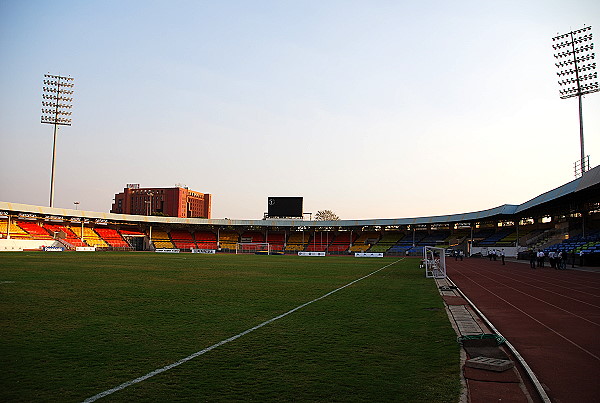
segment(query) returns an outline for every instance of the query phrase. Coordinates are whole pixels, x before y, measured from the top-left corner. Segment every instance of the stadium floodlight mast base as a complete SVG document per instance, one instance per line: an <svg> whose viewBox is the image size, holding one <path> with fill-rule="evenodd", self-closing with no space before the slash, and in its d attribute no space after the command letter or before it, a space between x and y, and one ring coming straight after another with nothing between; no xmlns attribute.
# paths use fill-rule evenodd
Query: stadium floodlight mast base
<svg viewBox="0 0 600 403"><path fill-rule="evenodd" d="M51 174L50 197L49 206L53 208L54 200L55 161L56 159L56 144L58 128L59 125L71 126L71 115L73 87L73 78L58 75L44 74L44 80L41 123L54 124L52 165Z"/></svg>
<svg viewBox="0 0 600 403"><path fill-rule="evenodd" d="M580 141L580 146L581 158L578 165L576 161L576 176L579 172L582 174L589 169L589 155L586 161L584 146L583 125L582 110L582 97L587 94L591 94L600 90L597 78L598 74L596 70L595 54L592 51L594 46L592 40L591 26L584 26L583 28L566 33L552 38L554 50L559 51L553 55L557 60L556 67L559 69L558 76L563 78L557 82L562 86L567 86L560 90L560 98L565 99L577 96L579 105Z"/></svg>

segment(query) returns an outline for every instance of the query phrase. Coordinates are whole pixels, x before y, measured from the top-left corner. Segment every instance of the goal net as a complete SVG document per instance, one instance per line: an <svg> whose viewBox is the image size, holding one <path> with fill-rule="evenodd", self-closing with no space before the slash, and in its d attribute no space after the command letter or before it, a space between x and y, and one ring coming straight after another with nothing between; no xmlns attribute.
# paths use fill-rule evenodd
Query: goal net
<svg viewBox="0 0 600 403"><path fill-rule="evenodd" d="M236 243L236 254L246 253L255 254L257 253L270 254L271 249L269 243Z"/></svg>
<svg viewBox="0 0 600 403"><path fill-rule="evenodd" d="M423 250L423 265L425 269L426 274L426 278L434 278L438 279L447 277L446 276L445 249L441 248L433 247L429 246L425 246Z"/></svg>

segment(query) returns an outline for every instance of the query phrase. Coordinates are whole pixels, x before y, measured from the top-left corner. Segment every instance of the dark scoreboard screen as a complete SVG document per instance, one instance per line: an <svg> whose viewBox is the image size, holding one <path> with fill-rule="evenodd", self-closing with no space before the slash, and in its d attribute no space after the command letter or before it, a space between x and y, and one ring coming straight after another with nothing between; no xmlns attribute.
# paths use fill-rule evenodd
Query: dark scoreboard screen
<svg viewBox="0 0 600 403"><path fill-rule="evenodd" d="M303 197L268 197L268 217L303 217Z"/></svg>

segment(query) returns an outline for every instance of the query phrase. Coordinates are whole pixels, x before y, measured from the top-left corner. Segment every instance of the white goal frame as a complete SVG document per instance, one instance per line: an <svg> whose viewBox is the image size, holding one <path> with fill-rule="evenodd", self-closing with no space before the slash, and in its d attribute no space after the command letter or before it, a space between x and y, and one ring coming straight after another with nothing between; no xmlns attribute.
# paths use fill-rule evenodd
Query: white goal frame
<svg viewBox="0 0 600 403"><path fill-rule="evenodd" d="M236 254L247 253L265 252L269 254L271 253L271 248L269 243L259 243L237 242L236 245Z"/></svg>
<svg viewBox="0 0 600 403"><path fill-rule="evenodd" d="M423 262L422 266L424 266L426 278L432 278L439 279L446 278L446 269L445 256L446 250L443 248L433 247L429 246L425 246L423 250Z"/></svg>

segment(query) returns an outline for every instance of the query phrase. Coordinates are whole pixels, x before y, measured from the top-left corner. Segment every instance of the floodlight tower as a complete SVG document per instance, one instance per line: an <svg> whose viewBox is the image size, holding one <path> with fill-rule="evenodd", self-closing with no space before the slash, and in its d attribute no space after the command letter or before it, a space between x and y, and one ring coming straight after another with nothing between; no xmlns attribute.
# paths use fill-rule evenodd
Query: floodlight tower
<svg viewBox="0 0 600 403"><path fill-rule="evenodd" d="M71 126L71 114L70 110L72 107L73 81L73 77L65 77L58 75L44 74L44 80L41 123L54 124L53 149L50 194L50 207L53 207L54 197L54 187L55 169L56 147L57 133L59 125Z"/></svg>
<svg viewBox="0 0 600 403"><path fill-rule="evenodd" d="M560 86L567 86L560 90L560 98L565 99L578 96L579 106L580 142L581 160L575 163L575 175L582 174L589 168L589 156L585 156L584 145L582 110L582 96L599 91L598 76L596 69L595 55L592 51L594 46L592 41L591 25L583 28L560 35L552 38L554 50L559 52L553 55L557 60L556 67L560 70L556 74L563 79L558 81Z"/></svg>

